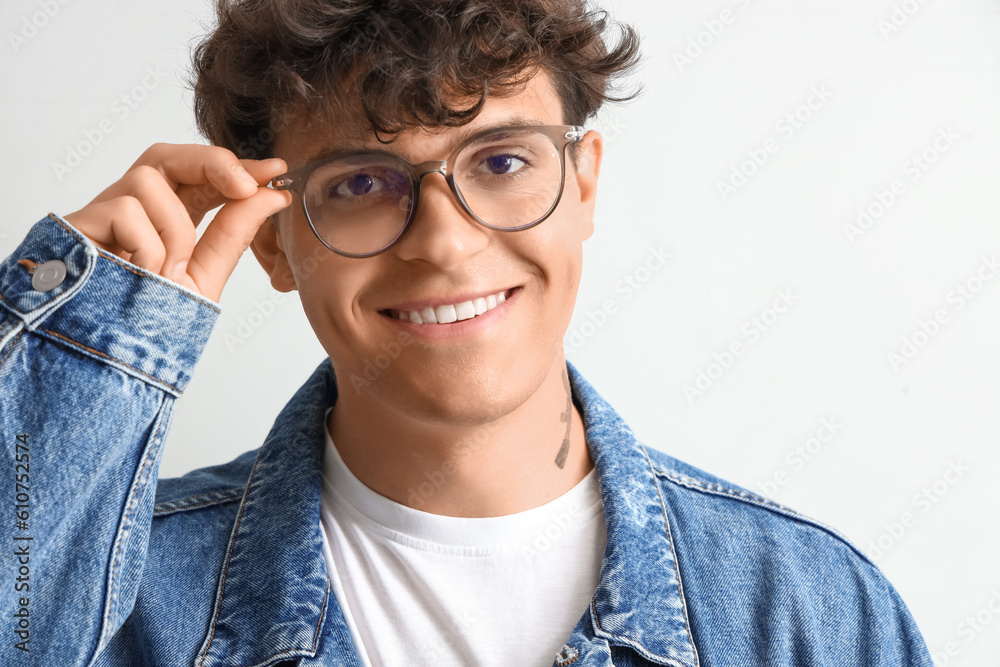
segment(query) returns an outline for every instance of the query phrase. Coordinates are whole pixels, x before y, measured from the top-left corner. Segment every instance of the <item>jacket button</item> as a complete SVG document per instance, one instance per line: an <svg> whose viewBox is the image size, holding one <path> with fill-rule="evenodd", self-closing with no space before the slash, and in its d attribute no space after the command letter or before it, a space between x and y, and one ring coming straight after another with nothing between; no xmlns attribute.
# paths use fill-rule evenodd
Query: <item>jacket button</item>
<svg viewBox="0 0 1000 667"><path fill-rule="evenodd" d="M49 260L36 267L32 276L32 286L36 291L43 292L50 291L62 284L67 274L65 264L59 260Z"/></svg>

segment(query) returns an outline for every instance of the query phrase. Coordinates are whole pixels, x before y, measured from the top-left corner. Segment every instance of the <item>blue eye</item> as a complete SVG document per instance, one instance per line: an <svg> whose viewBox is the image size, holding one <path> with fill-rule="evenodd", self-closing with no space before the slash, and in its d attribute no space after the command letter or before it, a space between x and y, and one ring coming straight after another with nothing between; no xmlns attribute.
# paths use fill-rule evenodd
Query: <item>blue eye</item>
<svg viewBox="0 0 1000 667"><path fill-rule="evenodd" d="M366 195L383 189L384 185L382 180L365 173L359 173L348 178L336 185L333 192L335 195L345 197Z"/></svg>
<svg viewBox="0 0 1000 667"><path fill-rule="evenodd" d="M525 161L511 155L498 155L488 158L484 161L487 168L492 174L499 175L516 172L525 166Z"/></svg>

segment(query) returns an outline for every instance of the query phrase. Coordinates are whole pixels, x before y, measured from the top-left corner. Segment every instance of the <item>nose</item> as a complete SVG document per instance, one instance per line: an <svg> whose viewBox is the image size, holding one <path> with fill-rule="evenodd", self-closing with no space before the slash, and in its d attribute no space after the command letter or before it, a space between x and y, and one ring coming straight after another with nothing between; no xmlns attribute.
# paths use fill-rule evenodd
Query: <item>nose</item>
<svg viewBox="0 0 1000 667"><path fill-rule="evenodd" d="M398 257L405 260L422 260L444 268L450 268L477 254L489 244L492 231L481 225L465 211L448 185L442 170L428 169L420 174L421 184L417 207L412 221L403 238L393 247Z"/></svg>

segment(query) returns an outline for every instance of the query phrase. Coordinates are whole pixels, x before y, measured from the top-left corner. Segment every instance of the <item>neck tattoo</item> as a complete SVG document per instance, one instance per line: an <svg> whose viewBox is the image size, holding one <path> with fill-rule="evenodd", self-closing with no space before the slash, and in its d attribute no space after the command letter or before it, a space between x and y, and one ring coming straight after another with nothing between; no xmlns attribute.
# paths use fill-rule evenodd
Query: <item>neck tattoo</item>
<svg viewBox="0 0 1000 667"><path fill-rule="evenodd" d="M560 468L563 468L568 454L570 442L571 419L572 409L571 390L566 370L564 368L563 373L563 382L567 397L566 410L560 415L560 420L566 423L566 428L563 441L555 460L556 465Z"/></svg>

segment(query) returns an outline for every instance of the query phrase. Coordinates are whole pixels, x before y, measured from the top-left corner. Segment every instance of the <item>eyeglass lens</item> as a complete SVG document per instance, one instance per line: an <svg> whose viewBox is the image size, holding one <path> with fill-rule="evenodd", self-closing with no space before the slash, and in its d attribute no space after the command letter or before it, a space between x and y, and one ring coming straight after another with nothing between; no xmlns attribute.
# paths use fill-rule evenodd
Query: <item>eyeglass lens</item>
<svg viewBox="0 0 1000 667"><path fill-rule="evenodd" d="M335 159L317 168L305 184L304 201L310 219L317 232L330 246L347 253L362 254L379 251L394 241L404 228L411 214L415 183L406 162L387 154L362 154ZM476 139L462 148L451 166L455 184L470 211L487 225L500 228L517 228L536 222L551 209L561 187L561 167L558 149L547 135L529 130L502 130Z"/></svg>

